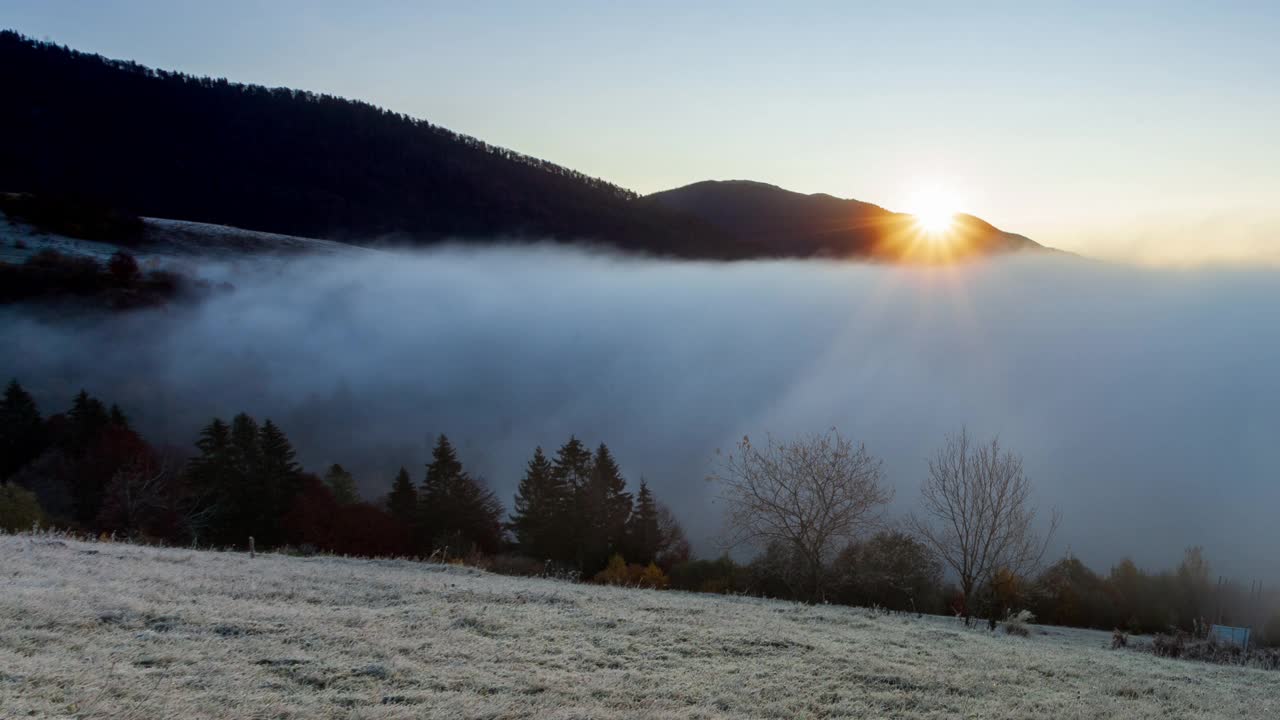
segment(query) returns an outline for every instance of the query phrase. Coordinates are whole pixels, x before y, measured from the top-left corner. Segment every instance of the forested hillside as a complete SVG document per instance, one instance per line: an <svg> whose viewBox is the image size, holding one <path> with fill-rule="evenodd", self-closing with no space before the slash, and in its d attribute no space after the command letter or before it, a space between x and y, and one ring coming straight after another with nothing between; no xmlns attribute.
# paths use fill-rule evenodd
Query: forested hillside
<svg viewBox="0 0 1280 720"><path fill-rule="evenodd" d="M238 84L219 78L199 78L82 53L6 31L0 34L0 83L5 88L6 111L0 114L0 190L88 197L134 214L223 224L257 230L359 242L390 239L423 243L444 239L544 239L602 242L633 250L690 257L736 257L745 251L706 224L679 213L636 207L633 192L569 169L362 102L298 90Z"/></svg>

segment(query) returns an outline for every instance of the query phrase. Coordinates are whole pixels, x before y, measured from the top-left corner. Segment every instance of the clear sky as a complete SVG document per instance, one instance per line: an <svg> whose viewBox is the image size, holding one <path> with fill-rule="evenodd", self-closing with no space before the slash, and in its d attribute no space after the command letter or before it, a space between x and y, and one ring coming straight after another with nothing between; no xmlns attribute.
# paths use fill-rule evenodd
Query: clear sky
<svg viewBox="0 0 1280 720"><path fill-rule="evenodd" d="M0 0L0 25L73 47L164 68L363 99L648 193L704 179L752 178L803 192L825 192L907 211L922 187L938 186L956 198L960 208L1044 243L1097 256L1158 262L1280 262L1280 2L753 3L619 2L407 2L99 0Z"/></svg>

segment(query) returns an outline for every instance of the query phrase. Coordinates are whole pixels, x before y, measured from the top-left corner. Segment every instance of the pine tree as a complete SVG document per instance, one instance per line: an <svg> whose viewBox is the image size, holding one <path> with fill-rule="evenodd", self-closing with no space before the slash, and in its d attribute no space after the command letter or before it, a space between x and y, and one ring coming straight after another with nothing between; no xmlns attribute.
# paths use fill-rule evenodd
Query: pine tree
<svg viewBox="0 0 1280 720"><path fill-rule="evenodd" d="M612 554L623 552L628 524L632 513L632 496L625 490L625 480L611 453L605 444L601 442L592 460L592 472L584 494L584 518L587 530L584 536L583 561L583 573L591 574L605 563Z"/></svg>
<svg viewBox="0 0 1280 720"><path fill-rule="evenodd" d="M260 429L256 421L246 413L239 413L233 418L230 428L230 438L229 457L232 468L237 477L229 482L245 492L253 483L253 476L261 464L261 446Z"/></svg>
<svg viewBox="0 0 1280 720"><path fill-rule="evenodd" d="M553 462L554 473L560 481L575 492L585 488L591 478L592 466L592 458L591 453L582 442L572 435L567 442L560 447Z"/></svg>
<svg viewBox="0 0 1280 720"><path fill-rule="evenodd" d="M452 487L457 484L457 479L463 472L461 463L458 459L451 443L445 435L441 433L432 452L432 460L426 467L426 475L418 495L421 508L419 515L420 525L418 529L421 537L429 547L441 530L443 523L448 517L448 504Z"/></svg>
<svg viewBox="0 0 1280 720"><path fill-rule="evenodd" d="M422 509L420 515L419 537L428 552L443 549L455 555L477 549L486 552L497 552L502 540L501 520L502 512L501 504L493 493L472 478L464 469L447 437L443 434L438 437L419 497Z"/></svg>
<svg viewBox="0 0 1280 720"><path fill-rule="evenodd" d="M542 559L568 560L564 529L565 523L570 517L572 495L569 488L546 457L541 447L537 447L516 492L514 510L510 523L522 552L531 557Z"/></svg>
<svg viewBox="0 0 1280 720"><path fill-rule="evenodd" d="M417 492L406 469L401 467L393 483L392 489L387 498L387 508L391 515L410 528L414 527L417 522L418 514L418 501Z"/></svg>
<svg viewBox="0 0 1280 720"><path fill-rule="evenodd" d="M59 445L75 466L70 484L75 520L86 528L91 528L100 508L104 490L115 470L114 466L120 458L113 453L112 443L122 439L118 433L110 437L112 428L106 405L82 389L74 399L59 437Z"/></svg>
<svg viewBox="0 0 1280 720"><path fill-rule="evenodd" d="M335 501L340 505L353 505L359 503L360 499L356 483L352 474L340 465L335 463L329 469L324 478L324 482L332 493Z"/></svg>
<svg viewBox="0 0 1280 720"><path fill-rule="evenodd" d="M0 407L0 482L4 481L37 457L44 450L46 442L45 427L36 403L30 394L14 378L7 386Z"/></svg>
<svg viewBox="0 0 1280 720"><path fill-rule="evenodd" d="M196 443L199 454L189 462L186 468L186 477L193 493L206 499L210 507L207 518L207 527L196 527L191 530L198 540L219 544L235 543L232 533L237 531L243 492L238 485L242 477L236 461L236 451L233 445L231 428L219 418L214 418L201 431Z"/></svg>
<svg viewBox="0 0 1280 720"><path fill-rule="evenodd" d="M296 453L287 437L279 427L268 418L263 424L259 433L260 463L252 477L264 502L259 505L261 510L256 517L258 527L256 535L265 546L278 544L282 538L279 520L292 506L303 485L302 471L295 459Z"/></svg>
<svg viewBox="0 0 1280 720"><path fill-rule="evenodd" d="M73 457L80 457L110 423L108 412L103 403L82 389L74 398L71 410L67 414L67 430L63 439L63 448Z"/></svg>
<svg viewBox="0 0 1280 720"><path fill-rule="evenodd" d="M645 564L652 562L656 557L661 541L657 505L644 478L641 478L639 490L636 497L635 508L628 526L628 544L631 560L636 563Z"/></svg>
<svg viewBox="0 0 1280 720"><path fill-rule="evenodd" d="M128 430L131 429L128 418L117 404L113 403L110 407L109 414L109 424Z"/></svg>
<svg viewBox="0 0 1280 720"><path fill-rule="evenodd" d="M585 571L586 559L586 542L590 509L587 500L587 490L592 474L592 455L584 444L573 435L569 440L559 448L553 463L553 472L557 481L566 492L566 502L561 511L557 541L558 552L554 559L575 564L580 572Z"/></svg>

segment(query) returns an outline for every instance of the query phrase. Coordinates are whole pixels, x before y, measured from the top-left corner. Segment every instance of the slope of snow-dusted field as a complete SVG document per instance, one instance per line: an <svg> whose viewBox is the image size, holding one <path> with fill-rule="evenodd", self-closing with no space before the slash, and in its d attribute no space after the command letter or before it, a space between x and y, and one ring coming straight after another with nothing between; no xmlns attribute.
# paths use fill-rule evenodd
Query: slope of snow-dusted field
<svg viewBox="0 0 1280 720"><path fill-rule="evenodd" d="M599 587L491 575L468 569L405 562L214 553L8 535L0 538L0 717L163 718L610 718L835 717L1280 718L1280 676L1262 671L1160 659L1131 651L1111 651L1100 633L1062 633L1021 638L843 607L810 607L777 601Z"/></svg>
<svg viewBox="0 0 1280 720"><path fill-rule="evenodd" d="M268 233L212 224L156 218L142 218L144 225L143 235L137 243L125 248L141 261L204 260L232 261L251 256L281 260L301 255L361 255L379 251L332 241ZM40 230L25 222L11 218L0 210L0 261L20 263L41 250L55 250L64 254L89 256L104 261L121 248L116 244L70 237Z"/></svg>

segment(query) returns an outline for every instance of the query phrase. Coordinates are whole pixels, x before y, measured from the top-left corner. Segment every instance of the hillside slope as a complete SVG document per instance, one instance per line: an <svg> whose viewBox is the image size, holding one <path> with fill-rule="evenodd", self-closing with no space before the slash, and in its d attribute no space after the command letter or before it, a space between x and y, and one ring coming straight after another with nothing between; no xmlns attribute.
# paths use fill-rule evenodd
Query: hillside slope
<svg viewBox="0 0 1280 720"><path fill-rule="evenodd" d="M525 238L604 242L635 251L694 257L716 257L732 246L713 229L687 216L637 207L632 193L610 183L362 102L285 88L268 88L163 71L37 42L8 31L0 33L0 85L5 88L6 112L0 114L0 190L90 197L132 214L220 224L261 231L347 241Z"/></svg>
<svg viewBox="0 0 1280 720"><path fill-rule="evenodd" d="M622 589L496 576L469 569L407 562L233 554L79 542L57 537L0 535L0 628L0 717L369 718L645 718L946 717L1199 718L1280 716L1280 689L1273 672L1160 659L1130 651L1109 651L1103 633L1051 629L1027 639L961 628L947 619L914 619L837 606L810 606L747 598Z"/></svg>
<svg viewBox="0 0 1280 720"><path fill-rule="evenodd" d="M920 245L913 218L866 203L819 194L805 195L754 182L703 182L643 197L611 183L363 102L286 88L271 88L189 76L79 52L0 31L0 79L9 111L0 114L0 191L90 201L130 215L174 218L267 232L361 244L544 240L609 245L633 252L685 258L734 259L816 256L918 261L944 261L1040 246L968 215L957 218L956 243Z"/></svg>
<svg viewBox="0 0 1280 720"><path fill-rule="evenodd" d="M826 194L801 194L763 183L740 181L706 181L646 196L638 201L642 205L676 211L700 218L743 243L771 255L782 257L810 256L867 257L885 260L925 259L936 251L937 259L952 259L1019 250L1044 249L1024 236L1004 232L977 217L959 214L943 248L921 237L913 216L889 211L874 204L839 198Z"/></svg>

